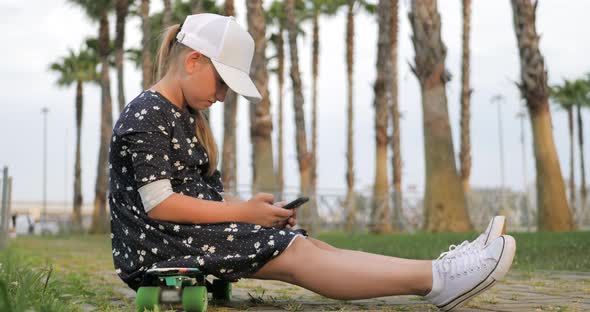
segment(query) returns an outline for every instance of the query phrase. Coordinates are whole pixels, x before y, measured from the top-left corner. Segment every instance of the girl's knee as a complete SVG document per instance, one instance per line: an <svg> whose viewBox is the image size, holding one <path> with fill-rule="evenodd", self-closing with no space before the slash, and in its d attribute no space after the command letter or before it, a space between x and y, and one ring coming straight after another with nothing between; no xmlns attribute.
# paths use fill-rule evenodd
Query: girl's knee
<svg viewBox="0 0 590 312"><path fill-rule="evenodd" d="M309 238L297 237L291 245L283 254L283 259L286 264L285 267L286 271L284 272L293 283L297 280L299 270L314 262L314 257L318 257L320 253L325 251L316 245Z"/></svg>
<svg viewBox="0 0 590 312"><path fill-rule="evenodd" d="M307 262L314 249L319 249L314 244L304 237L299 236L294 239L290 246L275 258L271 260L260 269L252 278L281 280L286 282L293 283L295 279L295 273L298 267Z"/></svg>
<svg viewBox="0 0 590 312"><path fill-rule="evenodd" d="M283 253L293 254L289 257L292 259L298 258L298 261L306 261L305 257L309 256L311 251L315 249L319 248L312 240L311 238L299 236L293 239L295 240L291 244Z"/></svg>
<svg viewBox="0 0 590 312"><path fill-rule="evenodd" d="M322 249L330 251L337 251L340 249L331 245L320 240L309 237L308 240L314 244L316 246Z"/></svg>

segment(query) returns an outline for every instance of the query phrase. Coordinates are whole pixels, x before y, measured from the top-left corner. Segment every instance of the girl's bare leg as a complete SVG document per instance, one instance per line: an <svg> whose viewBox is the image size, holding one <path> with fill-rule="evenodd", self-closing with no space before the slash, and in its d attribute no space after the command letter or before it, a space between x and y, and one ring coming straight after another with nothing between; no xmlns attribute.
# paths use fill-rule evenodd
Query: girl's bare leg
<svg viewBox="0 0 590 312"><path fill-rule="evenodd" d="M393 257L377 254L360 251L344 249L340 249L322 241L309 237L308 238L311 242L318 247L327 250L339 251L340 253L356 255L363 257L369 257L377 260L381 260L394 261L397 263L402 262L406 262L408 263L417 261L416 260L410 259Z"/></svg>
<svg viewBox="0 0 590 312"><path fill-rule="evenodd" d="M432 280L431 261L403 259L358 252L347 251L301 237L294 240L293 244L277 257L267 263L262 269L252 276L251 278L280 280L300 286L330 298L346 300L361 299L395 295L412 294L425 295L430 291Z"/></svg>

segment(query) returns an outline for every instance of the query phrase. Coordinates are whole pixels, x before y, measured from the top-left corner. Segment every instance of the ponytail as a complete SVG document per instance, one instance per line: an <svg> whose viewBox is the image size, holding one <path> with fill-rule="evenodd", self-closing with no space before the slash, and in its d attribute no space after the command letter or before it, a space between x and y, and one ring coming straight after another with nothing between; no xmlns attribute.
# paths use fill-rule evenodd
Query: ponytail
<svg viewBox="0 0 590 312"><path fill-rule="evenodd" d="M217 168L218 160L218 151L216 143L212 132L208 122L204 115L202 111L196 109L196 134L197 138L208 154L209 163L209 167L207 171L207 176L211 176Z"/></svg>
<svg viewBox="0 0 590 312"><path fill-rule="evenodd" d="M180 30L180 24L176 24L169 27L164 31L162 39L157 55L156 77L156 81L157 81L163 78L167 71L169 66L169 60L171 59L171 55L176 55L180 49L180 45L176 44L176 36Z"/></svg>
<svg viewBox="0 0 590 312"><path fill-rule="evenodd" d="M182 25L176 24L165 29L160 46L158 50L156 72L156 80L158 81L164 77L170 67L170 61L176 59L182 50L188 48L181 44L177 44L176 37ZM211 176L216 170L218 163L218 149L212 132L208 122L201 110L192 111L196 118L196 136L198 140L208 154L209 166L206 173L207 176Z"/></svg>

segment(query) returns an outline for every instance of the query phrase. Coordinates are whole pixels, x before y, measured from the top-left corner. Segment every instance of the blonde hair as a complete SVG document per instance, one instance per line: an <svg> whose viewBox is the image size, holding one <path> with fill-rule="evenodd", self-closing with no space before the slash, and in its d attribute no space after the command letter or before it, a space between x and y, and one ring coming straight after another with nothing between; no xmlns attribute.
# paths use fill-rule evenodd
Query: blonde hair
<svg viewBox="0 0 590 312"><path fill-rule="evenodd" d="M157 56L156 79L159 80L163 78L173 64L172 60L177 60L183 51L191 49L179 43L176 40L176 36L181 28L180 24L175 24L165 29ZM209 167L206 173L207 176L211 176L217 168L218 160L218 149L212 132L208 122L204 115L204 113L199 110L191 110L196 116L196 136L207 152L209 161ZM210 59L206 57L204 58L210 63L211 63Z"/></svg>

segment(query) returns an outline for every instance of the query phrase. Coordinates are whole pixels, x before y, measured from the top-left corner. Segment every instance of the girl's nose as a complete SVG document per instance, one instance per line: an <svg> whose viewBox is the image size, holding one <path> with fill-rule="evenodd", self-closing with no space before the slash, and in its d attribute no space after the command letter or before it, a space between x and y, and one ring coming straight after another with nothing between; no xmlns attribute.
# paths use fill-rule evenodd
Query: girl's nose
<svg viewBox="0 0 590 312"><path fill-rule="evenodd" d="M216 97L218 101L223 102L224 102L224 100L228 90L228 88L227 86L223 86L219 88L218 87Z"/></svg>

